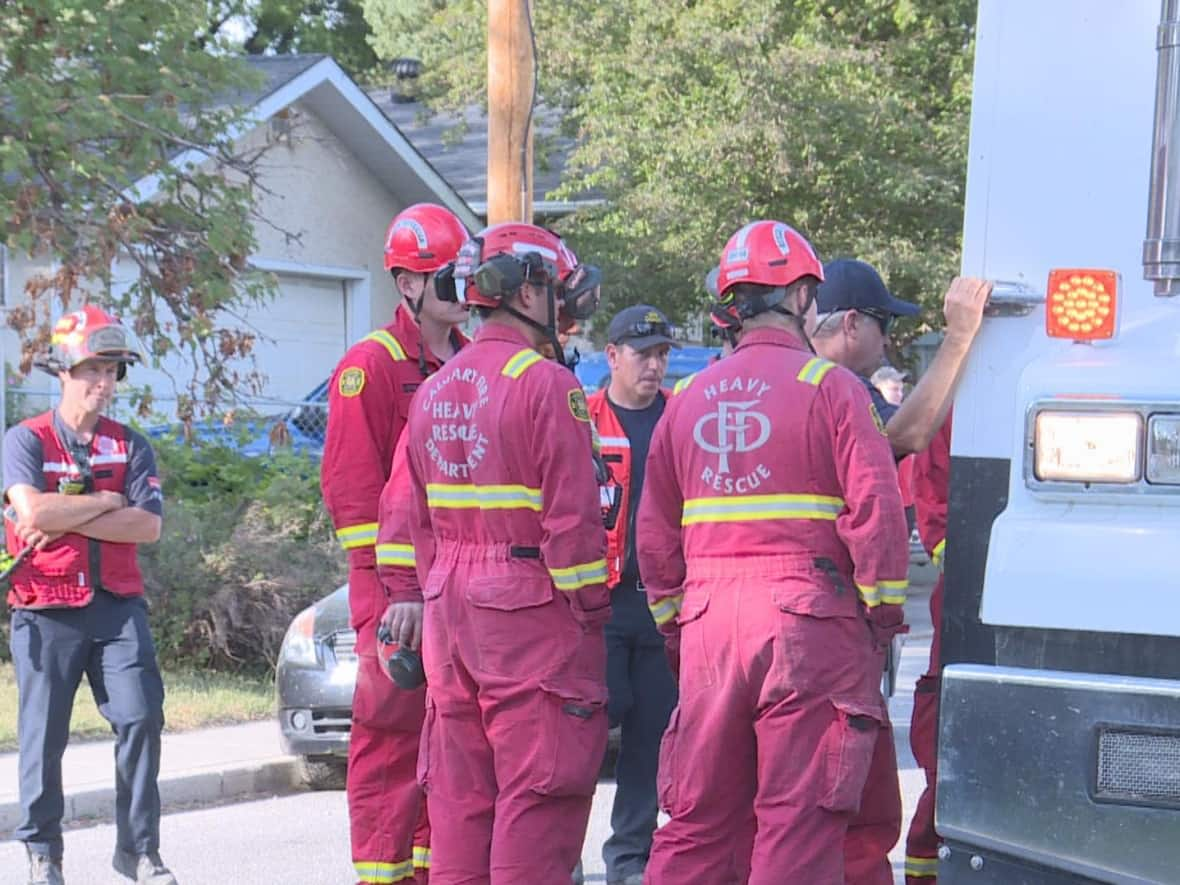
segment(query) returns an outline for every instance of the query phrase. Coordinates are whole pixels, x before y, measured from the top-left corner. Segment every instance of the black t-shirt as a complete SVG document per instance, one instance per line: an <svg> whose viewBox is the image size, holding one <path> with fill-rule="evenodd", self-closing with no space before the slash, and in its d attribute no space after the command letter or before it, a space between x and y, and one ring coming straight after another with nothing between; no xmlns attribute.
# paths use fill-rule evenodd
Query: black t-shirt
<svg viewBox="0 0 1180 885"><path fill-rule="evenodd" d="M125 428L128 458L123 493L129 505L162 517L162 498L154 454L149 442L143 435L129 428ZM28 485L42 492L58 490L45 488L43 446L31 429L21 423L8 430L4 437L3 458L3 477L5 494L13 485ZM90 445L83 443L62 421L56 410L53 417L53 427L62 445L71 452L77 449L89 451ZM102 470L102 465L92 465L92 471Z"/></svg>
<svg viewBox="0 0 1180 885"><path fill-rule="evenodd" d="M635 539L637 509L643 485L646 462L654 429L665 408L665 398L661 391L647 408L637 410L625 408L611 401L608 394L607 400L621 424L630 444L631 458L631 472L627 518L626 559L620 581L621 585L634 585L639 579Z"/></svg>
<svg viewBox="0 0 1180 885"><path fill-rule="evenodd" d="M898 410L899 406L889 403L877 388L873 385L869 379L862 376L858 376L869 392L879 416L884 424L888 424L889 421Z"/></svg>

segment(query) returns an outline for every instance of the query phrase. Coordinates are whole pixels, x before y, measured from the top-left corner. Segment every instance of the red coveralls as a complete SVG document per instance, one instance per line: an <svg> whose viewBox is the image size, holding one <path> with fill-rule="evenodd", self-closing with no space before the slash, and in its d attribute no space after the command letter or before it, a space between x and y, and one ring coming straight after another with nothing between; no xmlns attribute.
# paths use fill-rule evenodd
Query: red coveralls
<svg viewBox="0 0 1180 885"><path fill-rule="evenodd" d="M585 397L572 372L541 357L517 331L492 319L481 327L472 344L425 383L414 403L408 430L412 501L411 542L425 601L423 656L428 686L427 712L418 773L432 808L432 885L567 885L580 855L597 775L606 744L604 623L609 616L604 537Z"/></svg>
<svg viewBox="0 0 1180 885"><path fill-rule="evenodd" d="M934 825L937 750L936 745L941 663L940 659L941 613L944 590L944 578L941 573L930 599L930 612L933 625L933 635L928 671L919 678L915 690L910 732L910 744L916 762L925 772L926 786L919 800L907 834L905 868L907 885L934 885L937 880L937 860L938 838ZM939 432L925 451L915 456L913 478L917 524L922 541L936 566L942 567L946 535L950 465L951 416L949 414Z"/></svg>
<svg viewBox="0 0 1180 885"><path fill-rule="evenodd" d="M746 332L734 355L702 371L671 401L652 442L638 524L638 553L652 613L679 658L680 702L664 737L659 770L661 804L672 820L657 831L646 880L653 885L745 883L760 885L844 883L846 829L859 808L879 729L888 720L879 687L887 625L900 625L908 562L905 527L892 454L861 382L845 370L809 354L791 333L762 327Z"/></svg>
<svg viewBox="0 0 1180 885"><path fill-rule="evenodd" d="M438 369L442 363L421 345L420 330L408 307L402 303L397 309L393 323L368 335L349 350L336 369L329 386L329 416L321 474L322 494L342 546L348 551L350 623L357 633L358 672L354 697L347 784L353 861L359 883L391 883L415 878L424 883L429 865L429 828L424 811L407 816L407 808L421 804L415 777L417 747L425 708L424 691L408 692L397 688L381 671L376 654L376 628L387 602L376 571L375 551L379 497L390 471L394 449L405 425L411 398L425 377L419 360L420 347L428 373ZM455 332L456 345L466 340Z"/></svg>

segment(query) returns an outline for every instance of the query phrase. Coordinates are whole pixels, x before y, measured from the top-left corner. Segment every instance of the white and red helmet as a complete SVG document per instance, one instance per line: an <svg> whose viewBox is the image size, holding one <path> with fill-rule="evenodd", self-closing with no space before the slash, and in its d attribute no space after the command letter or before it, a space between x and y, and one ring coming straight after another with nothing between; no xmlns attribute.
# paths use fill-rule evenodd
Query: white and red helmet
<svg viewBox="0 0 1180 885"><path fill-rule="evenodd" d="M34 359L34 366L54 375L62 371L67 371L88 360L97 359L119 362L118 380L123 380L128 365L144 361L142 349L135 335L116 317L93 305L86 305L80 309L63 315L53 326L48 352Z"/></svg>
<svg viewBox="0 0 1180 885"><path fill-rule="evenodd" d="M824 277L822 264L810 243L792 227L782 222L770 220L750 222L734 234L725 246L717 271L716 296L722 304L728 304L732 299L731 289L738 284L751 283L778 288L784 288L807 275L822 281Z"/></svg>
<svg viewBox="0 0 1180 885"><path fill-rule="evenodd" d="M384 250L384 262L386 270L400 269L420 273L433 273L454 261L461 247L469 238L468 232L459 219L447 209L436 204L418 203L403 209L392 221L386 235Z"/></svg>
<svg viewBox="0 0 1180 885"><path fill-rule="evenodd" d="M498 308L504 297L516 291L525 283L551 286L557 299L562 316L573 319L586 319L596 310L600 299L601 272L594 266L580 264L576 256L559 235L539 226L517 222L506 222L486 228L462 248L456 262L455 279L465 283L460 289L463 301L469 305L488 308Z"/></svg>

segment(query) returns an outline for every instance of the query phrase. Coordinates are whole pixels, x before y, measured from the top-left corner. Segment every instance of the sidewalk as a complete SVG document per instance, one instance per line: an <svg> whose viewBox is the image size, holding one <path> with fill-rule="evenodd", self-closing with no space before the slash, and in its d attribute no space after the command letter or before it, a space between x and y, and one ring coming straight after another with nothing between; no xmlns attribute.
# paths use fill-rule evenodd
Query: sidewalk
<svg viewBox="0 0 1180 885"><path fill-rule="evenodd" d="M187 803L221 801L252 793L290 791L297 783L296 759L281 752L276 721L272 719L247 724L164 734L159 785L164 810ZM63 761L63 780L66 799L63 824L90 818L111 819L114 808L114 741L70 743ZM0 754L0 839L8 839L20 821L18 754Z"/></svg>

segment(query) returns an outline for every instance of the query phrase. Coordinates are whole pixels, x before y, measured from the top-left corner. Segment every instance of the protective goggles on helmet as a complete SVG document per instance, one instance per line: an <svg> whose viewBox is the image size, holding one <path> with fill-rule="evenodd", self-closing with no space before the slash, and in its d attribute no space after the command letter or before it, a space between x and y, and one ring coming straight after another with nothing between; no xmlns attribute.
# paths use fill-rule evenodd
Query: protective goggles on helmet
<svg viewBox="0 0 1180 885"><path fill-rule="evenodd" d="M593 265L578 265L570 275L561 284L559 291L562 313L576 320L585 320L592 316L599 307L601 296L601 271Z"/></svg>
<svg viewBox="0 0 1180 885"><path fill-rule="evenodd" d="M483 242L477 237L465 242L461 247L454 261L437 270L434 277L436 294L440 301L458 303L467 307L468 303L465 295L468 281L480 263L480 256Z"/></svg>

